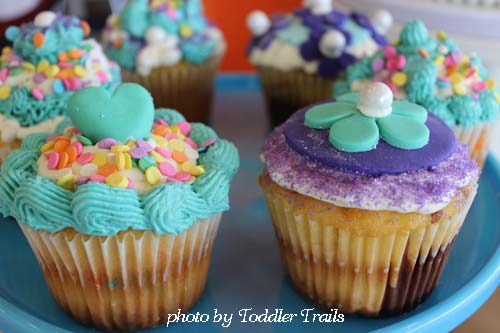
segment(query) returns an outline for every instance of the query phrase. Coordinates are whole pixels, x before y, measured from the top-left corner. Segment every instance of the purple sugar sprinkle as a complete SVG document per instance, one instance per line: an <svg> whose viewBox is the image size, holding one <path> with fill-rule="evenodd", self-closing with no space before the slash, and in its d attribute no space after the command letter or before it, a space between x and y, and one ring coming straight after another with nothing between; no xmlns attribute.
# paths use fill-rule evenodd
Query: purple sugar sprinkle
<svg viewBox="0 0 500 333"><path fill-rule="evenodd" d="M107 138L100 140L97 144L99 148L104 149L110 149L112 146L117 145L117 141L115 139L111 138Z"/></svg>
<svg viewBox="0 0 500 333"><path fill-rule="evenodd" d="M87 183L92 179L89 177L82 177L78 178L75 182L75 185L82 185Z"/></svg>
<svg viewBox="0 0 500 333"><path fill-rule="evenodd" d="M38 84L39 84L43 83L46 79L45 75L41 73L36 73L33 77L34 82Z"/></svg>
<svg viewBox="0 0 500 333"><path fill-rule="evenodd" d="M147 153L151 152L153 149L153 148L150 144L145 141L141 139L140 139L136 141L136 147L142 150Z"/></svg>
<svg viewBox="0 0 500 333"><path fill-rule="evenodd" d="M138 147L136 147L130 150L130 155L132 158L139 159L145 157L147 154L148 153L144 150Z"/></svg>

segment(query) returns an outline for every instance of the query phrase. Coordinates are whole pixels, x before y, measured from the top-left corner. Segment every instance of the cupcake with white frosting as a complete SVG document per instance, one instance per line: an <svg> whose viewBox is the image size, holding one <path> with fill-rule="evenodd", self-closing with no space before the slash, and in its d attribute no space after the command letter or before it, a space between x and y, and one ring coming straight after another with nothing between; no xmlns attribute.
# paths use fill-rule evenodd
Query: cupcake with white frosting
<svg viewBox="0 0 500 333"><path fill-rule="evenodd" d="M173 108L179 110L191 121L207 122L209 118L213 94L213 85L218 66L225 49L225 43L221 31L204 17L201 0L150 1L146 0L128 0L120 13L113 14L109 17L103 33L103 44L109 57L119 63L123 69L124 81L140 83L151 92L157 106Z"/></svg>
<svg viewBox="0 0 500 333"><path fill-rule="evenodd" d="M91 31L87 22L71 16L67 16L47 11L38 14L32 22L18 26L11 26L6 31L6 38L13 44L3 48L0 61L0 162L14 148L18 147L21 140L31 133L51 133L65 115L67 99L76 91L89 86L103 86L112 91L120 81L119 67L106 58L99 44L92 39L86 39Z"/></svg>
<svg viewBox="0 0 500 333"><path fill-rule="evenodd" d="M283 122L296 110L329 97L332 83L342 77L347 66L362 58L373 54L382 46L388 45L384 35L392 24L392 16L385 10L376 11L370 19L360 12L344 13L334 8L331 0L309 0L304 2L303 7L290 14L276 14L270 17L260 11L251 12L247 20L247 24L253 35L248 50L248 58L257 68L267 102L272 125L277 125Z"/></svg>
<svg viewBox="0 0 500 333"><path fill-rule="evenodd" d="M468 153L467 146L460 143L447 125L438 117L416 104L405 101L394 101L390 88L382 83L371 83L358 93L343 95L337 99L318 103L300 110L281 126L276 128L264 145L262 156L266 167L259 180L266 199L279 243L282 260L294 286L305 298L326 309L340 308L343 313L357 313L368 316L382 316L399 314L412 309L422 303L436 285L461 227L476 194L480 169Z"/></svg>

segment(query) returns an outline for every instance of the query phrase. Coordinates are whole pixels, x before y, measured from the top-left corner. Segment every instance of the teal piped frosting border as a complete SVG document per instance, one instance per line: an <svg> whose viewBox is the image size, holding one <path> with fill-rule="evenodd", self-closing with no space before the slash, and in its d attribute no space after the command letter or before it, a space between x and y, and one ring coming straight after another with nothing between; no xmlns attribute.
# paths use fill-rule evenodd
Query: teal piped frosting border
<svg viewBox="0 0 500 333"><path fill-rule="evenodd" d="M69 191L58 186L50 179L37 175L37 161L40 156L40 149L49 135L45 134L35 134L27 137L23 142L20 149L15 151L4 161L0 173L0 213L4 216L12 216L20 222L36 230L55 232L71 227L82 234L109 236L128 229L139 230L152 230L158 234L178 234L184 232L196 221L229 209L229 191L230 183L239 168L239 157L236 147L231 143L218 137L212 129L200 123L193 123L191 137L198 145L210 138L217 138L216 142L200 153L199 162L205 166L206 173L196 179L194 184L164 183L142 195L133 190L112 188L104 184L90 183L79 186L75 192ZM186 120L180 113L167 109L157 109L155 117L174 124Z"/></svg>

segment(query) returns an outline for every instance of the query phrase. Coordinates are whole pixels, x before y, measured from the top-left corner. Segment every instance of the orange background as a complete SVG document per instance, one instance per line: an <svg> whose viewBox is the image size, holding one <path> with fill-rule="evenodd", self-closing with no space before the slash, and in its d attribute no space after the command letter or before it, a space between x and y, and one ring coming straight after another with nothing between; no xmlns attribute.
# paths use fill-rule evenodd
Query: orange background
<svg viewBox="0 0 500 333"><path fill-rule="evenodd" d="M261 10L269 14L280 12L288 12L301 6L302 0L205 0L204 2L206 15L214 22L219 25L224 34L228 44L228 48L222 65L222 69L228 71L250 71L252 67L246 58L246 48L251 37L251 33L246 26L246 18L249 13L254 10Z"/></svg>

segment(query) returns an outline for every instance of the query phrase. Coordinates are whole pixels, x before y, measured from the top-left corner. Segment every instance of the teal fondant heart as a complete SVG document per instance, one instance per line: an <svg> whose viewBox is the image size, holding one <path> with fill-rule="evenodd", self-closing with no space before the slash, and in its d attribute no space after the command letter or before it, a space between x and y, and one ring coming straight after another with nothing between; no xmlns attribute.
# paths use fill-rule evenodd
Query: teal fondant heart
<svg viewBox="0 0 500 333"><path fill-rule="evenodd" d="M84 135L93 141L94 143L105 138L113 138L121 142L124 142L129 139L143 139L149 136L154 120L154 105L153 100L149 92L140 85L132 83L126 83L119 86L111 96L103 87L91 87L83 89L75 93L68 101L68 113L72 122L79 130Z"/></svg>

